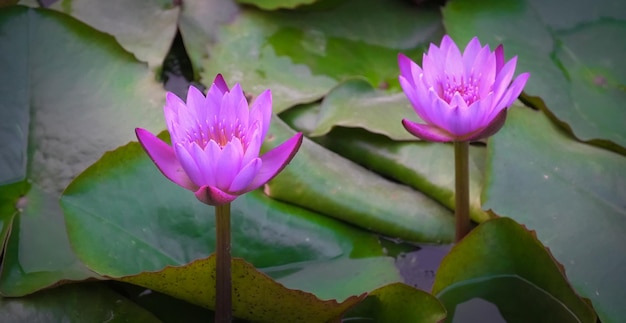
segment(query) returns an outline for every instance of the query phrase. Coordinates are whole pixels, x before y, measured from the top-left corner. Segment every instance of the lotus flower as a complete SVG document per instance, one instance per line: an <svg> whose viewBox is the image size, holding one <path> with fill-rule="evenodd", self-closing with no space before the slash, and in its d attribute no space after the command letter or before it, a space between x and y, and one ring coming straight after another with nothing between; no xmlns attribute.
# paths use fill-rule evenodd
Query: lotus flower
<svg viewBox="0 0 626 323"><path fill-rule="evenodd" d="M140 128L136 129L137 138L154 163L167 178L182 187L195 192L195 196L202 202L214 206L229 203L240 195L260 187L277 175L293 158L302 141L302 133L297 134L279 146L259 157L260 149L269 127L272 110L271 90L266 90L257 97L250 107L239 84L230 89L221 75L217 75L206 96L193 86L189 87L186 103L172 93L167 93L164 110L165 118L171 138L172 146L167 144L148 131Z"/></svg>
<svg viewBox="0 0 626 323"><path fill-rule="evenodd" d="M503 47L499 46L492 53L488 45L482 47L477 37L471 40L462 54L451 38L445 35L439 48L431 43L428 52L423 55L422 68L401 53L398 58L400 70L399 82L416 112L426 124L421 124L405 119L402 122L407 131L419 138L429 141L441 142L478 140L493 135L503 126L506 118L506 110L520 94L530 75L526 73L521 74L511 83L517 61L517 56L505 63Z"/></svg>

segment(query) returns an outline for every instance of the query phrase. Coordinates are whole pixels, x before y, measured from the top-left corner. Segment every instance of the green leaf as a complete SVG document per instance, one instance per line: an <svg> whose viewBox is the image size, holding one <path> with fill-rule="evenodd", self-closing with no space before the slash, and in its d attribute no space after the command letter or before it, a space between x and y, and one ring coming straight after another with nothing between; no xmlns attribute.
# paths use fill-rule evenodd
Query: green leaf
<svg viewBox="0 0 626 323"><path fill-rule="evenodd" d="M474 1L456 0L448 3L443 11L445 26L451 36L463 47L474 35L495 47L498 43L503 43L508 58L514 55L519 56L517 72L530 72L531 76L524 90L530 101L548 111L566 127L572 130L577 138L614 149L626 154L626 134L623 130L626 112L621 103L626 101L626 66L622 56L626 48L624 42L614 42L626 32L626 3L607 0L592 3L582 0L568 2L566 9L559 1L509 0L505 1L489 0Z"/></svg>
<svg viewBox="0 0 626 323"><path fill-rule="evenodd" d="M567 281L560 267L533 234L509 218L499 218L485 222L475 229L453 248L443 261L438 271L432 291L446 306L450 313L446 321L452 322L455 315L454 308L463 302L475 298L481 298L497 305L506 322L595 322L596 318L592 308L576 294Z"/></svg>
<svg viewBox="0 0 626 323"><path fill-rule="evenodd" d="M340 84L325 97L322 103L316 128L308 135L315 137L327 134L334 126L355 127L363 128L373 133L382 134L394 140L417 140L414 136L407 132L401 123L402 119L406 118L416 121L422 122L414 111L404 93L400 92L391 94L381 90L376 90L367 82L361 79L352 79Z"/></svg>
<svg viewBox="0 0 626 323"><path fill-rule="evenodd" d="M446 311L444 307L437 299L427 292L411 287L402 283L396 283L381 287L368 294L367 298L358 304L344 316L344 322L378 322L417 323L422 322L426 323L442 321L446 316Z"/></svg>
<svg viewBox="0 0 626 323"><path fill-rule="evenodd" d="M58 201L59 194L76 175L99 158L102 153L134 138L133 129L137 126L153 129L162 127L162 101L154 98L163 97L164 92L145 65L138 62L118 45L112 37L101 33L65 15L52 11L15 6L0 10L0 45L10 50L0 51L0 69L4 71L0 77L0 130L3 152L0 158L0 189L3 193L1 212L4 255L0 284L0 291L5 295L23 295L63 280L80 280L93 276L75 257L69 246Z"/></svg>
<svg viewBox="0 0 626 323"><path fill-rule="evenodd" d="M29 296L20 298L0 298L0 321L5 322L82 322L86 321L97 322L160 322L157 318L147 311L100 283L91 283L87 284L71 284L52 289L41 291Z"/></svg>
<svg viewBox="0 0 626 323"><path fill-rule="evenodd" d="M383 136L374 134L361 130L337 128L326 136L319 138L318 142L333 151L360 164L365 167L414 188L452 210L455 208L454 185L454 147L450 144L423 142L401 142L393 141ZM478 146L470 146L470 215L474 221L483 222L491 217L482 209L480 199L483 186L483 175L485 159L485 148Z"/></svg>
<svg viewBox="0 0 626 323"><path fill-rule="evenodd" d="M452 241L454 234L454 219L450 212L437 203L421 193L410 188L387 180L345 159L305 138L299 151L288 167L266 185L265 191L269 196L311 209L373 231L389 236L409 241L438 243ZM293 131L280 119L274 118L264 147L265 151L276 146L293 135Z"/></svg>
<svg viewBox="0 0 626 323"><path fill-rule="evenodd" d="M181 265L210 254L215 249L214 208L197 201L193 193L182 188L166 179L158 170L138 143L134 142L109 153L79 176L65 191L61 203L65 212L68 231L74 250L90 269L102 274L116 277L157 270L169 265ZM266 267L298 262L350 257L364 257L382 255L382 250L376 236L353 228L334 220L297 207L273 200L256 191L245 194L232 203L232 224L233 254L244 258L258 267ZM101 241L112 241L106 245Z"/></svg>
<svg viewBox="0 0 626 323"><path fill-rule="evenodd" d="M618 154L574 141L553 124L541 113L526 109L511 109L505 127L489 141L488 151L486 187L484 193L484 207L511 217L537 232L537 236L552 252L557 260L565 266L569 278L574 286L582 295L591 299L602 322L618 322L626 315L621 299L626 299L626 282L623 278L623 269L626 265L626 258L619 255L626 253L626 204L626 178L626 159Z"/></svg>
<svg viewBox="0 0 626 323"><path fill-rule="evenodd" d="M257 270L250 264L241 259L234 258L232 262L233 305L232 309L234 316L259 322L325 322L337 317L362 299L365 295L352 296L341 302L332 299L324 301L310 293L298 290L289 289ZM215 256L213 255L205 259L199 259L183 266L177 267L167 267L157 272L149 272L131 276L119 278L121 280L159 291L207 308L215 308Z"/></svg>
<svg viewBox="0 0 626 323"><path fill-rule="evenodd" d="M369 292L387 284L394 283L403 280L395 267L395 260L390 257L372 257L359 259L342 258L322 261L293 264L278 267L262 269L263 271L288 288L306 291L312 293L322 299L334 299L338 301L344 301L353 296Z"/></svg>
<svg viewBox="0 0 626 323"><path fill-rule="evenodd" d="M157 67L162 64L176 33L178 16L180 10L178 6L173 6L172 1L158 0L141 0L137 1L113 0L104 1L92 0L62 0L52 4L50 8L70 15L103 32L113 35L122 47L135 55L137 59L146 62L152 67Z"/></svg>
<svg viewBox="0 0 626 323"><path fill-rule="evenodd" d="M454 191L454 157L453 146L449 144L422 142L398 142L381 135L371 133L361 129L350 129L337 127L324 136L312 139L319 144L344 157L373 171L415 188L452 210L455 204ZM482 190L485 153L485 149L479 146L471 145L470 150L470 214L473 220L481 222L490 218L489 214L482 210L480 198ZM284 112L279 116L290 125L306 134L314 128L320 109L319 105L308 105L294 108Z"/></svg>
<svg viewBox="0 0 626 323"><path fill-rule="evenodd" d="M315 101L322 97L342 79L355 76L365 76L375 86L390 82L397 83L397 53L401 50L417 53L421 52L419 46L425 43L435 35L441 35L440 14L435 10L420 10L400 1L381 2L372 0L364 1L350 0L326 10L314 11L290 11L262 12L248 8L240 12L234 21L220 30L218 37L221 41L210 49L208 59L202 66L206 70L200 74L205 83L211 82L217 73L223 73L229 83L239 82L245 90L255 95L268 88L272 89L274 100L274 111L278 113L297 104Z"/></svg>
<svg viewBox="0 0 626 323"><path fill-rule="evenodd" d="M199 78L199 72L202 68L203 62L208 55L212 55L212 48L219 40L220 27L232 21L240 10L234 0L184 0L179 18L178 25L185 47L194 68L194 79ZM214 78L209 78L207 83L211 82ZM222 39L222 41L229 41L229 39ZM227 81L231 82L228 78Z"/></svg>

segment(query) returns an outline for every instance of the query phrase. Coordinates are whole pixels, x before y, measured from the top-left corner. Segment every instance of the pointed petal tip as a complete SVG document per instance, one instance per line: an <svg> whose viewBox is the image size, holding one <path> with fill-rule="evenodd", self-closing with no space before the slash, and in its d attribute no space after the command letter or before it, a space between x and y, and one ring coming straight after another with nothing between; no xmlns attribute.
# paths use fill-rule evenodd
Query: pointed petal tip
<svg viewBox="0 0 626 323"><path fill-rule="evenodd" d="M248 191L253 190L268 182L284 169L291 161L295 156L303 141L303 134L300 132L278 146L267 152L262 156L260 157L263 163L257 174L257 175L250 185L245 189Z"/></svg>
<svg viewBox="0 0 626 323"><path fill-rule="evenodd" d="M454 140L455 138L444 131L436 127L430 125L424 124L419 124L414 122L407 119L403 119L402 123L406 130L413 135L421 139L426 141L439 142L449 142Z"/></svg>
<svg viewBox="0 0 626 323"><path fill-rule="evenodd" d="M150 132L142 128L136 128L135 131L139 142L148 155L163 175L173 182L182 187L189 190L196 190L197 186L193 183L187 174L186 174L177 158L173 148Z"/></svg>
<svg viewBox="0 0 626 323"><path fill-rule="evenodd" d="M223 93L229 92L229 88L221 73L219 74L217 74L213 82L214 85Z"/></svg>

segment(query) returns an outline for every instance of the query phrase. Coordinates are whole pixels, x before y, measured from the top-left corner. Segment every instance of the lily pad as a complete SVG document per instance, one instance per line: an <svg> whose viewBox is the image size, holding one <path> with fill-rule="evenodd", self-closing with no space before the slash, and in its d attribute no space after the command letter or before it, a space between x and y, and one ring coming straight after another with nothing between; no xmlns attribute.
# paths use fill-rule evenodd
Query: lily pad
<svg viewBox="0 0 626 323"><path fill-rule="evenodd" d="M265 191L269 196L311 209L387 236L415 242L441 243L451 241L454 235L454 218L450 212L438 203L410 187L392 182L324 148L305 138L299 151L288 167L266 185ZM275 117L268 133L268 138L263 149L269 149L293 135L293 131L281 120Z"/></svg>
<svg viewBox="0 0 626 323"><path fill-rule="evenodd" d="M172 1L160 0L141 0L137 1L113 0L104 1L92 0L60 0L49 7L72 16L101 31L113 35L122 47L135 55L138 60L146 62L152 67L158 67L162 64L176 33L180 7L174 6Z"/></svg>
<svg viewBox="0 0 626 323"><path fill-rule="evenodd" d="M475 36L492 45L503 44L508 57L515 55L519 57L517 71L523 72L528 71L532 75L525 88L526 98L552 115L566 128L571 130L577 138L621 152L626 153L626 132L622 131L626 119L626 111L621 103L626 100L626 65L623 60L624 42L614 42L626 32L626 3L607 0L592 3L582 0L569 2L565 8L559 1L510 0L506 1L488 0L475 1L455 0L448 3L443 11L445 26L450 35L459 43L466 43Z"/></svg>
<svg viewBox="0 0 626 323"><path fill-rule="evenodd" d="M256 270L253 266L241 259L233 259L232 265L233 287L233 312L234 316L259 322L325 322L338 317L349 308L360 301L365 295L352 296L341 302L334 300L321 300L311 293L286 288L266 275ZM168 267L158 272L142 273L136 276L121 277L120 280L142 286L183 299L191 303L214 309L215 299L215 256L204 259L200 259L179 267Z"/></svg>
<svg viewBox="0 0 626 323"><path fill-rule="evenodd" d="M65 213L68 232L74 250L89 268L101 274L115 277L131 275L146 271L157 271L168 265L183 265L195 259L205 257L212 253L215 247L215 221L214 208L197 201L193 193L173 184L161 174L136 141L109 153L83 173L67 188L61 200ZM242 257L258 267L268 267L309 261L351 257L381 256L383 252L376 236L348 226L330 218L270 199L258 191L245 194L234 201L231 208L232 222L233 255ZM111 241L105 245L101 241Z"/></svg>
<svg viewBox="0 0 626 323"><path fill-rule="evenodd" d="M315 142L348 159L377 173L383 175L410 186L418 190L452 210L455 204L454 191L454 148L448 144L421 142L400 142L392 140L384 136L360 129L353 129L338 127L323 136L312 138ZM486 150L482 147L471 145L470 150L470 215L474 221L482 222L490 218L489 214L482 210L480 198L482 193L483 177ZM290 125L305 134L311 132L315 127L321 108L320 104L315 104L292 108L279 116Z"/></svg>
<svg viewBox="0 0 626 323"><path fill-rule="evenodd" d="M162 127L162 102L154 97L164 97L164 92L149 69L120 47L111 36L99 32L70 17L54 11L15 6L0 9L0 43L11 51L0 51L0 69L4 71L0 77L0 138L3 152L0 156L0 190L3 196L0 216L2 228L4 255L0 284L0 291L5 295L23 295L64 280L82 280L94 275L77 260L69 246L58 201L59 194L76 175L98 159L103 152L125 143L134 138L133 129L137 126L153 129Z"/></svg>
<svg viewBox="0 0 626 323"><path fill-rule="evenodd" d="M416 138L406 131L400 122L404 117L416 121L420 120L403 92L389 93L382 90L376 90L367 82L361 79L353 79L340 84L325 97L322 103L316 128L308 135L315 137L327 134L334 126L353 127L359 127L374 133L382 134L394 140L416 140Z"/></svg>
<svg viewBox="0 0 626 323"><path fill-rule="evenodd" d="M0 298L0 321L5 322L76 322L88 320L95 322L161 322L153 314L100 283L89 283L87 284L71 284L48 290L38 292L32 295L20 298Z"/></svg>
<svg viewBox="0 0 626 323"><path fill-rule="evenodd" d="M455 246L444 259L438 271L432 291L446 306L451 314L446 318L448 322L456 321L454 310L457 305L470 299L481 298L498 306L500 312L507 322L585 322L592 323L597 320L592 308L576 294L567 281L559 265L533 234L509 218L498 218L486 222L480 225ZM463 317L456 317L460 322Z"/></svg>
<svg viewBox="0 0 626 323"><path fill-rule="evenodd" d="M254 94L270 88L274 96L274 111L278 113L297 104L315 101L322 97L341 80L354 76L365 76L373 84L378 85L387 82L397 82L397 66L396 57L399 50L409 51L416 55L431 38L442 33L438 10L420 10L400 1L381 2L377 1L358 1L350 0L323 11L288 11L264 12L248 8L240 12L231 24L222 28L217 35L221 41L209 49L209 58L201 65L204 70L201 74L202 80L212 80L217 73L223 73L228 82L239 82L248 91Z"/></svg>
<svg viewBox="0 0 626 323"><path fill-rule="evenodd" d="M584 296L590 298L602 322L619 322L626 314L622 300L626 298L626 282L623 278L623 269L626 264L626 236L626 177L626 158L615 153L575 141L556 126L542 113L527 109L511 109L505 127L488 141L487 173L483 207L509 216L537 232L537 236L551 251L557 260L564 265L573 286Z"/></svg>
<svg viewBox="0 0 626 323"><path fill-rule="evenodd" d="M401 323L405 322L420 323L441 322L446 316L446 311L442 304L434 297L430 294L424 291L414 288L402 283L396 283L381 287L368 294L367 298L358 304L345 315L344 321L353 322L396 322Z"/></svg>

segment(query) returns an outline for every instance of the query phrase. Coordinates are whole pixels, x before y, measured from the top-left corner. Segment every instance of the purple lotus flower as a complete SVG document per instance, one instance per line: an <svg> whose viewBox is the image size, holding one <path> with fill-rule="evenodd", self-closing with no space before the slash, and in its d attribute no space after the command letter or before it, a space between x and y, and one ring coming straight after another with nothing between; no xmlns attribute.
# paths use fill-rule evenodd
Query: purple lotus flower
<svg viewBox="0 0 626 323"><path fill-rule="evenodd" d="M424 140L440 142L477 140L494 134L502 127L506 118L506 110L521 93L530 75L526 73L521 74L511 83L517 61L517 56L505 63L503 47L499 45L493 53L487 45L482 47L477 37L471 40L462 54L451 38L445 35L439 48L431 43L428 52L423 55L422 68L401 53L398 58L400 70L399 82L417 114L427 123L419 124L406 119L402 121L405 128L412 134Z"/></svg>
<svg viewBox="0 0 626 323"><path fill-rule="evenodd" d="M267 89L257 97L250 108L239 83L230 90L221 75L217 75L206 96L193 86L189 87L186 103L172 93L167 93L164 111L168 129L171 137L172 147L167 144L148 131L140 128L136 129L137 138L154 163L167 178L182 187L195 192L196 197L204 203L211 205L220 205L229 203L240 195L258 188L273 178L291 161L302 142L302 133L297 134L279 146L259 157L260 149L269 127L272 110L271 92Z"/></svg>

